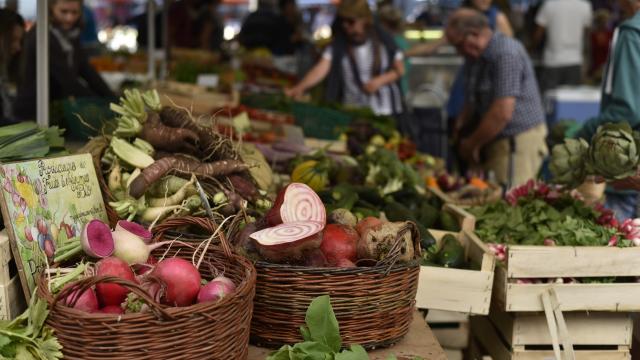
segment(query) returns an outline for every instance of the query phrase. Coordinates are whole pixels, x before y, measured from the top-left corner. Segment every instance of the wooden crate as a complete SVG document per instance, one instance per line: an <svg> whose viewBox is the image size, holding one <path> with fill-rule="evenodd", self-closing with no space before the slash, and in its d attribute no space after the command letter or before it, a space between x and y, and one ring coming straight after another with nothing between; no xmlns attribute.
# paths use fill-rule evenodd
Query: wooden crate
<svg viewBox="0 0 640 360"><path fill-rule="evenodd" d="M506 266L496 266L494 300L505 310L511 312L533 312L544 311L540 298L542 294L554 288L562 311L600 311L631 312L640 311L640 283L630 282L626 283L590 284L517 284L518 279L602 277L640 277L640 248L592 247L509 246Z"/></svg>
<svg viewBox="0 0 640 360"><path fill-rule="evenodd" d="M471 214L465 210L461 207L453 204L444 204L442 210L443 211L451 213L458 222L460 226L461 231L465 231L472 232L475 230L475 225L476 221L475 216Z"/></svg>
<svg viewBox="0 0 640 360"><path fill-rule="evenodd" d="M553 351L550 345L546 346L520 345L511 345L506 342L498 330L487 317L472 317L470 321L473 342L478 344L482 351L482 355L488 355L494 360L552 360L556 359ZM576 360L630 360L630 347L623 345L590 345L583 347L575 347ZM591 329L595 332L598 331L596 327ZM473 358L478 358L480 354L476 354Z"/></svg>
<svg viewBox="0 0 640 360"><path fill-rule="evenodd" d="M430 310L426 318L427 322L441 345L446 350L462 350L467 348L469 341L469 315L467 314L447 311L435 310Z"/></svg>
<svg viewBox="0 0 640 360"><path fill-rule="evenodd" d="M421 267L419 283L416 298L416 306L420 308L453 311L471 314L479 314L484 315L488 314L491 301L494 281L495 258L488 248L472 232L465 231L458 233L453 233L465 248L468 262L480 270L468 270L426 266ZM446 233L441 231L431 230L438 243Z"/></svg>
<svg viewBox="0 0 640 360"><path fill-rule="evenodd" d="M592 312L572 312L564 314L568 330L569 337L574 345L581 346L624 346L631 347L633 335L633 322L630 313ZM552 343L545 315L537 313L509 313L492 308L489 319L503 339L513 347L537 345L548 345Z"/></svg>
<svg viewBox="0 0 640 360"><path fill-rule="evenodd" d="M23 312L26 308L26 304L19 277L20 276L16 275L5 285L0 285L0 320L12 320Z"/></svg>

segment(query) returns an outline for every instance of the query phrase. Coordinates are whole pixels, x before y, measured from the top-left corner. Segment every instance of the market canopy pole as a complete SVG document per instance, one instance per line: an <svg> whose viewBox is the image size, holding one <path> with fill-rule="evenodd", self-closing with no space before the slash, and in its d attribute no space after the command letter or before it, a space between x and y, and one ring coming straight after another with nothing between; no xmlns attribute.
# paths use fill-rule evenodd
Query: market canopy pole
<svg viewBox="0 0 640 360"><path fill-rule="evenodd" d="M149 80L154 80L156 75L155 56L155 45L156 41L155 30L156 26L155 22L156 6L155 0L148 0L147 15L147 28L148 60L148 74Z"/></svg>
<svg viewBox="0 0 640 360"><path fill-rule="evenodd" d="M160 74L160 79L165 80L167 75L168 69L168 63L171 56L169 36L169 11L172 0L163 0L162 25L162 46L165 53L161 63Z"/></svg>
<svg viewBox="0 0 640 360"><path fill-rule="evenodd" d="M37 7L37 13L36 32L37 40L37 64L36 68L37 82L37 123L40 127L45 128L49 126L49 49L48 26L48 0L38 0Z"/></svg>

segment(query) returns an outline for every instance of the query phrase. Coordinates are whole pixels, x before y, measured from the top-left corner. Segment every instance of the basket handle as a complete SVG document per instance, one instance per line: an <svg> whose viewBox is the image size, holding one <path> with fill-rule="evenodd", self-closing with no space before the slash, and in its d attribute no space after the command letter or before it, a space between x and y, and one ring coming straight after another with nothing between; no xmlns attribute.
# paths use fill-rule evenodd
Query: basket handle
<svg viewBox="0 0 640 360"><path fill-rule="evenodd" d="M160 224L156 225L154 229L153 229L155 241L161 241L167 231L174 228L186 225L194 225L212 234L216 232L218 225L212 220L206 217L184 216L185 217L174 218L165 220ZM220 245L223 251L228 258L231 258L233 254L231 245L224 232L220 231L218 236L220 240Z"/></svg>
<svg viewBox="0 0 640 360"><path fill-rule="evenodd" d="M59 301L62 302L72 293L76 291L81 294L88 290L93 286L99 283L111 283L120 285L126 288L144 300L154 314L159 319L172 320L173 316L171 315L158 303L139 285L127 280L113 276L91 276L76 282L72 285L65 288L56 295L52 304L53 309ZM73 307L79 298L81 296L75 296L67 306Z"/></svg>

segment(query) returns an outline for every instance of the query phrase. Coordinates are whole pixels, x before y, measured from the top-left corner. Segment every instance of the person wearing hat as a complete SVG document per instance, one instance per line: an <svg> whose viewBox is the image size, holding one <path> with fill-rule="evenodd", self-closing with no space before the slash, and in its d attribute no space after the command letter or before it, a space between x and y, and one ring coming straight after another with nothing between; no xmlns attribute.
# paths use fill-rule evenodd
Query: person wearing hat
<svg viewBox="0 0 640 360"><path fill-rule="evenodd" d="M310 88L325 80L324 96L327 102L340 102L344 104L359 107L370 107L377 115L400 115L403 111L403 97L400 85L401 78L405 71L403 63L403 55L398 49L392 36L375 22L366 0L343 0L338 7L337 18L333 28L333 39L318 62L297 85L284 91L288 97L299 98Z"/></svg>

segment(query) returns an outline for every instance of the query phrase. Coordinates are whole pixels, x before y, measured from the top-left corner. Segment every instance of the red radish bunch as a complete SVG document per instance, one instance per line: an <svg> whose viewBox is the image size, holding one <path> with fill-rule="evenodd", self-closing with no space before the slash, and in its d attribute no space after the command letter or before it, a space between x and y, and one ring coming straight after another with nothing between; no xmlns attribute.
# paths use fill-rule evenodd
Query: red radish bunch
<svg viewBox="0 0 640 360"><path fill-rule="evenodd" d="M98 310L99 313L110 314L124 314L124 310L121 306L117 306L109 305L111 306L106 306Z"/></svg>
<svg viewBox="0 0 640 360"><path fill-rule="evenodd" d="M497 260L502 261L506 260L506 245L504 244L487 243L487 245L490 251L495 255Z"/></svg>

